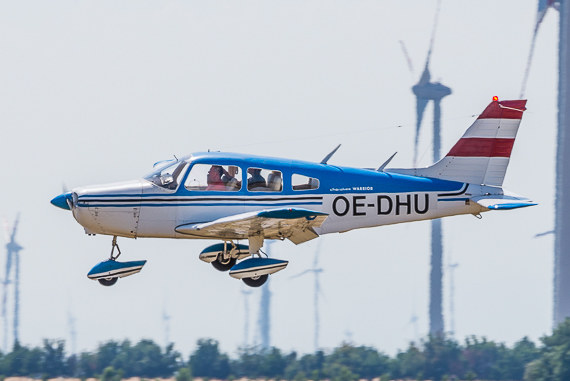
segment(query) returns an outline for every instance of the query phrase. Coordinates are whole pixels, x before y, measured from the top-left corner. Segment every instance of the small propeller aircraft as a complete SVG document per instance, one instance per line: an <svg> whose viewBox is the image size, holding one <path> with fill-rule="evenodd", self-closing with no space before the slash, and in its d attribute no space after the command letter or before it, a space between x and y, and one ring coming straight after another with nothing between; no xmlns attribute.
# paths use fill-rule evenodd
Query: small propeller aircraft
<svg viewBox="0 0 570 381"><path fill-rule="evenodd" d="M107 286L115 284L119 278L138 273L147 261L118 262L120 250L116 237L212 239L222 241L203 249L198 258L253 287L261 286L270 275L285 268L289 262L267 257L262 250L265 240L289 240L298 244L314 239L323 234L345 232L355 229L467 214L479 216L481 212L513 209L537 205L528 199L506 192L502 185L519 125L526 105L526 100L499 101L496 96L443 159L427 168L385 169L393 156L376 169L340 167L327 163L339 146L318 163L220 152L195 153L180 159L157 163L154 171L142 179L119 183L75 188L50 200L53 205L69 210L88 235L102 234L113 236L110 259L97 264L87 276Z"/></svg>

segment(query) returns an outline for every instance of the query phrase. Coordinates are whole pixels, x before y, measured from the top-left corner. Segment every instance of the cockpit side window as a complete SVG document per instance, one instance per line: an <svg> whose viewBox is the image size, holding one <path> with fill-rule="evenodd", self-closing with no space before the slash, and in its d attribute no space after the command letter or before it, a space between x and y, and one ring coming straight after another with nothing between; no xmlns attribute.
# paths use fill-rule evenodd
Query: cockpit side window
<svg viewBox="0 0 570 381"><path fill-rule="evenodd" d="M310 177L298 174L292 174L292 188L297 191L302 190L314 190L319 188L320 183L317 178Z"/></svg>
<svg viewBox="0 0 570 381"><path fill-rule="evenodd" d="M255 192L281 192L283 187L282 172L277 170L272 170L254 167L250 167L247 172L248 176L247 183L247 190Z"/></svg>
<svg viewBox="0 0 570 381"><path fill-rule="evenodd" d="M242 182L239 174L241 169L237 166L233 165L201 164L195 164L190 171L185 183L186 190L195 191L213 191L236 192L240 190Z"/></svg>
<svg viewBox="0 0 570 381"><path fill-rule="evenodd" d="M176 161L176 162L167 164L161 167L155 171L144 177L147 180L160 187L171 190L174 190L178 188L179 183L183 176L188 162L182 161Z"/></svg>

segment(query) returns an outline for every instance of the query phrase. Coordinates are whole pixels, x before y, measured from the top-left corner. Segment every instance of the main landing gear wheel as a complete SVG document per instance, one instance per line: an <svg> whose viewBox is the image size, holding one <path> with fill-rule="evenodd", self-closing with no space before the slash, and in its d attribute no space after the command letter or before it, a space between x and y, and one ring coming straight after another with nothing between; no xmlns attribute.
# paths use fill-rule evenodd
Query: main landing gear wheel
<svg viewBox="0 0 570 381"><path fill-rule="evenodd" d="M102 278L98 279L99 283L104 286L111 286L115 284L118 280L118 277L114 277L112 278Z"/></svg>
<svg viewBox="0 0 570 381"><path fill-rule="evenodd" d="M259 287L263 285L267 280L268 279L268 275L261 275L261 276L249 278L242 278L243 282L247 285L251 287Z"/></svg>
<svg viewBox="0 0 570 381"><path fill-rule="evenodd" d="M227 271L231 269L236 263L236 258L229 258L224 260L223 258L223 254L219 254L221 255L218 255L217 259L212 262L211 262L214 268L220 271Z"/></svg>

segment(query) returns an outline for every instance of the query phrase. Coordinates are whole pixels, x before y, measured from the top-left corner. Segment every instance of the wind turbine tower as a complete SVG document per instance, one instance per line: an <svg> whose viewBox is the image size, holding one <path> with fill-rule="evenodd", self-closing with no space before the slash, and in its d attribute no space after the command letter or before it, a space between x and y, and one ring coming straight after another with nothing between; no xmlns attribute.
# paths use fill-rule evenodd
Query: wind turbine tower
<svg viewBox="0 0 570 381"><path fill-rule="evenodd" d="M450 312L449 317L449 332L452 338L455 334L455 310L454 303L455 293L454 270L459 266L458 263L448 263L447 267L448 271L449 281L449 308Z"/></svg>
<svg viewBox="0 0 570 381"><path fill-rule="evenodd" d="M269 349L270 345L270 331L271 327L270 322L270 309L271 293L269 287L269 280L260 288L262 288L261 292L260 307L258 325L260 330L261 344L261 348L265 350Z"/></svg>
<svg viewBox="0 0 570 381"><path fill-rule="evenodd" d="M559 33L558 62L559 69L558 86L558 121L556 163L555 230L554 254L553 309L553 322L554 328L570 316L570 194L566 191L570 185L570 49L570 5L567 0L539 0L535 24L528 61L521 91L522 98L526 89L526 84L529 74L534 51L535 42L539 28L548 10L552 8L559 10Z"/></svg>
<svg viewBox="0 0 570 381"><path fill-rule="evenodd" d="M313 300L314 306L314 348L315 352L319 350L320 321L319 308L319 297L322 292L321 291L319 279L320 274L323 272L323 269L319 267L318 261L322 242L322 237L318 243L317 249L316 249L312 268L304 271L290 278L294 278L302 276L311 272L314 276L314 296Z"/></svg>
<svg viewBox="0 0 570 381"><path fill-rule="evenodd" d="M170 323L171 317L167 312L166 308L164 306L162 316L164 332L164 343L166 349L170 343Z"/></svg>
<svg viewBox="0 0 570 381"><path fill-rule="evenodd" d="M251 290L242 289L242 291L241 292L244 298L244 323L243 344L244 348L247 348L249 344L249 321L250 317L249 304L249 297L252 293Z"/></svg>
<svg viewBox="0 0 570 381"><path fill-rule="evenodd" d="M438 82L431 82L431 77L429 66L433 48L441 1L438 1L435 19L428 52L423 72L418 83L411 88L416 97L416 108L417 118L415 142L414 157L414 165L416 167L419 137L423 116L428 103L433 101L433 162L439 161L441 157L441 100L452 93L450 88ZM441 334L444 330L444 325L442 307L442 259L443 255L442 232L442 224L440 219L436 219L431 222L431 259L430 282L429 327L430 334Z"/></svg>
<svg viewBox="0 0 570 381"><path fill-rule="evenodd" d="M567 191L570 186L570 56L570 3L560 0L559 52L558 118L556 177L555 238L554 301L554 325L556 326L570 316L570 195Z"/></svg>
<svg viewBox="0 0 570 381"><path fill-rule="evenodd" d="M9 279L12 275L12 261L14 264L14 303L13 326L13 338L14 342L19 342L19 266L19 253L23 248L16 242L15 238L17 231L19 220L19 215L15 221L11 232L6 225L7 241L6 247L7 251L6 260L5 274L3 282L2 314L4 329L4 335L3 348L5 352L8 350L8 317L7 304L9 284L13 282Z"/></svg>
<svg viewBox="0 0 570 381"><path fill-rule="evenodd" d="M258 324L261 341L261 346L262 350L266 350L270 348L270 335L271 325L270 316L271 294L269 287L269 279L261 288L260 306ZM267 246L266 248L268 256L270 254L270 250L271 242L267 240Z"/></svg>
<svg viewBox="0 0 570 381"><path fill-rule="evenodd" d="M74 316L71 311L72 310L68 310L68 326L71 344L71 355L75 355L77 350L77 338L76 325L75 327L76 320Z"/></svg>

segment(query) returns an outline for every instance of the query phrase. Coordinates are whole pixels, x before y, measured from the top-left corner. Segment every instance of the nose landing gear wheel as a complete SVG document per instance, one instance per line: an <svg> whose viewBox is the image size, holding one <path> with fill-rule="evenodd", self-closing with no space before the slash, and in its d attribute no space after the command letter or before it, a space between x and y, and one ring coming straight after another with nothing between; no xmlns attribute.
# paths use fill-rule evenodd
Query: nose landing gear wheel
<svg viewBox="0 0 570 381"><path fill-rule="evenodd" d="M236 263L236 258L229 258L224 260L221 254L219 255L218 255L217 259L212 262L211 262L214 268L220 271L227 271L231 269Z"/></svg>
<svg viewBox="0 0 570 381"><path fill-rule="evenodd" d="M259 287L263 285L267 280L268 279L268 275L261 275L261 276L249 278L242 278L243 282L247 285L251 287Z"/></svg>
<svg viewBox="0 0 570 381"><path fill-rule="evenodd" d="M111 286L115 284L117 282L118 278L119 277L115 277L111 278L102 278L98 279L99 283L104 286Z"/></svg>

